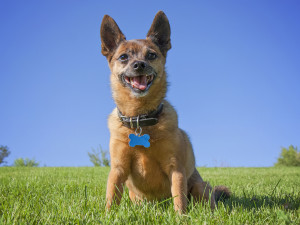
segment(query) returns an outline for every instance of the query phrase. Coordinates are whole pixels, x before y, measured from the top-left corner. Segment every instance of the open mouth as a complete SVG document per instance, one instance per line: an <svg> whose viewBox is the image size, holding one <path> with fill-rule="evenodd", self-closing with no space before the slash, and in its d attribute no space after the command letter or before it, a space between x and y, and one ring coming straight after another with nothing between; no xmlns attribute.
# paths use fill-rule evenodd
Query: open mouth
<svg viewBox="0 0 300 225"><path fill-rule="evenodd" d="M143 75L131 77L124 75L123 74L123 78L125 82L130 88L136 92L143 92L147 91L150 87L155 77L154 75Z"/></svg>

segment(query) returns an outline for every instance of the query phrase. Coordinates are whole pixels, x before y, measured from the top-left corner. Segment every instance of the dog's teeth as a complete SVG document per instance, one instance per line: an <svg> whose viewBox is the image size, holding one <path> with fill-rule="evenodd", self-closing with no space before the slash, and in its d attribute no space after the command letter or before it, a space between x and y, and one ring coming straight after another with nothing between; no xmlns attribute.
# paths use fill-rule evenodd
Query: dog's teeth
<svg viewBox="0 0 300 225"><path fill-rule="evenodd" d="M134 88L134 81L132 77L130 79L130 83Z"/></svg>
<svg viewBox="0 0 300 225"><path fill-rule="evenodd" d="M153 76L151 75L147 75L146 78L147 76L147 81L152 81Z"/></svg>

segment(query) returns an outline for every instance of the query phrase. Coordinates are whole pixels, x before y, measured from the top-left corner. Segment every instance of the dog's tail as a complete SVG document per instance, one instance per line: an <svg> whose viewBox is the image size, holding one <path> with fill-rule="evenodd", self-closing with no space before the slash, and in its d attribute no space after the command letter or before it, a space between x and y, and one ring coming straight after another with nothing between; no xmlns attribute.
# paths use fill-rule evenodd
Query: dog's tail
<svg viewBox="0 0 300 225"><path fill-rule="evenodd" d="M231 192L229 188L225 186L221 185L219 186L215 186L213 190L215 195L214 197L216 202L220 201L224 201L226 199L230 198L231 194Z"/></svg>

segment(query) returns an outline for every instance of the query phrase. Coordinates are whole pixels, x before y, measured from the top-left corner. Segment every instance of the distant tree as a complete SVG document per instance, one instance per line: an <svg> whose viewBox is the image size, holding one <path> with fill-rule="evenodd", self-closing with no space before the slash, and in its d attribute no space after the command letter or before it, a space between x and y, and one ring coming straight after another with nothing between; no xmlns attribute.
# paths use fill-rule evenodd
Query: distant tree
<svg viewBox="0 0 300 225"><path fill-rule="evenodd" d="M0 148L0 166L2 163L6 163L6 161L4 161L4 158L8 157L10 153L10 152L7 146L5 146L1 145Z"/></svg>
<svg viewBox="0 0 300 225"><path fill-rule="evenodd" d="M24 158L26 159L20 158L16 159L14 162L14 166L19 167L38 167L39 165L40 164L33 159L32 159Z"/></svg>
<svg viewBox="0 0 300 225"><path fill-rule="evenodd" d="M278 159L277 164L276 162L275 166L300 166L300 152L299 152L297 147L295 147L292 145L290 145L288 149L283 147L279 158Z"/></svg>
<svg viewBox="0 0 300 225"><path fill-rule="evenodd" d="M88 157L89 155L90 160L93 164L95 166L101 166L100 153L101 152L97 152L94 148L92 148L92 152L88 152Z"/></svg>
<svg viewBox="0 0 300 225"><path fill-rule="evenodd" d="M102 166L109 167L110 165L110 163L107 154L108 156L108 152L102 149L101 145L96 149L92 148L92 152L88 152L88 157L89 155L90 160L93 164L95 166Z"/></svg>

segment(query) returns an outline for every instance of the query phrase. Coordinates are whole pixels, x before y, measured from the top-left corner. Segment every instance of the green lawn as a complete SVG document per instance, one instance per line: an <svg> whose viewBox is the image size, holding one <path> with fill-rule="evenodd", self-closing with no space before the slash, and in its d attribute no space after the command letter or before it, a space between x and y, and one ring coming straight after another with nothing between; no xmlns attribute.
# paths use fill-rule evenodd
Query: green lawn
<svg viewBox="0 0 300 225"><path fill-rule="evenodd" d="M213 212L206 206L189 204L188 213L180 216L173 211L172 201L168 200L164 202L146 203L135 205L130 202L127 191L124 195L121 205L105 214L105 194L106 182L109 168L98 167L58 168L30 168L0 167L0 224L123 224L254 224L300 224L300 168L198 168L204 180L209 180L212 185L224 184L230 187L233 193L232 198L218 205L218 209Z"/></svg>

